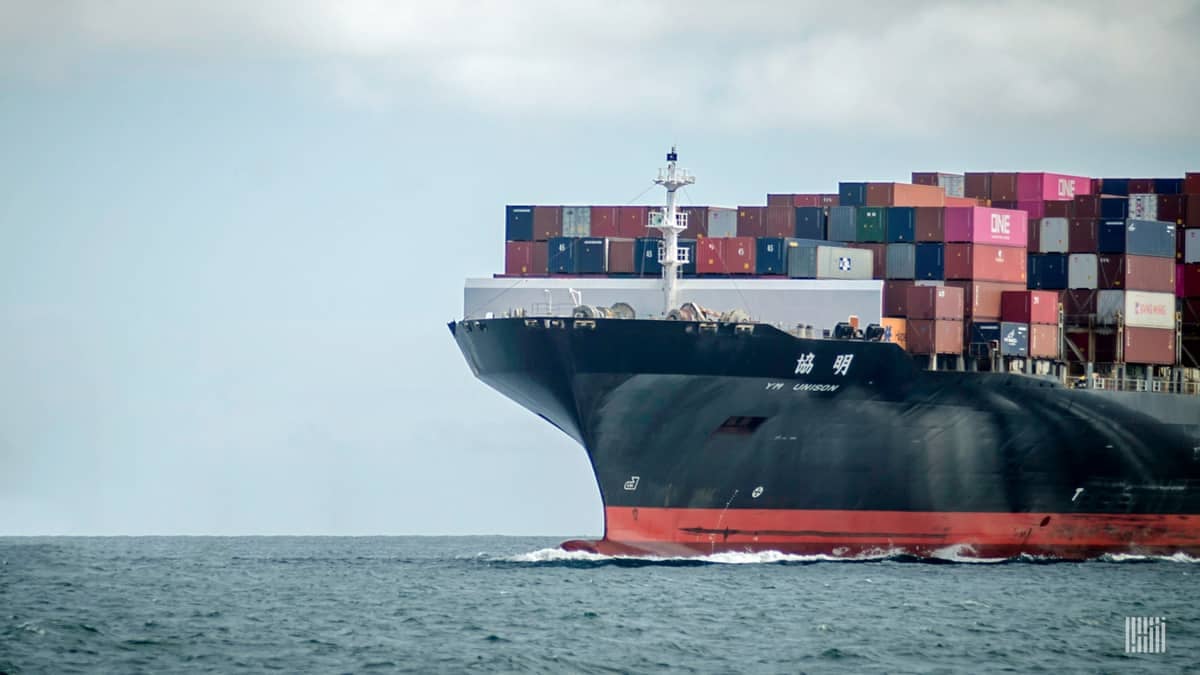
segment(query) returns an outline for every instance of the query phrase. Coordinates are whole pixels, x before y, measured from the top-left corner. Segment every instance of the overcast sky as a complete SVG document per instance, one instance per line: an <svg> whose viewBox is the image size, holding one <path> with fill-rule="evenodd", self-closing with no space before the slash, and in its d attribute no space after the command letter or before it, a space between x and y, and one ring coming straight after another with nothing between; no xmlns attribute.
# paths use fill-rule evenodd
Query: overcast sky
<svg viewBox="0 0 1200 675"><path fill-rule="evenodd" d="M462 312L462 280L501 271L505 203L625 203L645 190L671 142L699 180L687 193L691 204L762 204L767 191L833 191L839 179L906 179L911 170L1050 170L1094 175L1175 176L1200 168L1200 4L1193 2L967 2L566 3L214 2L2 2L0 10L0 534L600 534L602 506L583 451L559 432L473 379L444 325Z"/></svg>

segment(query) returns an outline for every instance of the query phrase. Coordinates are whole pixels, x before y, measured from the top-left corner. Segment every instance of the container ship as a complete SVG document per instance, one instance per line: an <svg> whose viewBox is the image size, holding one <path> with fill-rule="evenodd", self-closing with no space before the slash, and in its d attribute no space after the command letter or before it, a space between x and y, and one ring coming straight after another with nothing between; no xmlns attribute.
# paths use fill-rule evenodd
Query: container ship
<svg viewBox="0 0 1200 675"><path fill-rule="evenodd" d="M769 194L763 206L681 207L677 191L695 181L671 150L655 182L666 190L665 206L507 206L505 274L466 282L464 318L448 327L476 377L581 443L589 458L604 505L604 537L564 542L563 548L615 555L675 556L763 550L844 557L896 555L1004 558L1027 555L1079 560L1114 553L1200 557L1200 173L1176 179L1093 178L1050 173L913 173L911 183L840 182L837 193Z"/></svg>

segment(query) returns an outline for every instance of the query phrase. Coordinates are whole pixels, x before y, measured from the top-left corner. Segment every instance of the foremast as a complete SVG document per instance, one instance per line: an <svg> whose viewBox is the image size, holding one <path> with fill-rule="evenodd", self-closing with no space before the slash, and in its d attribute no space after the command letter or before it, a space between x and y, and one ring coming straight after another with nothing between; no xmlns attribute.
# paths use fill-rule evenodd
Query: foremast
<svg viewBox="0 0 1200 675"><path fill-rule="evenodd" d="M681 265L690 262L690 250L678 246L678 235L687 228L687 216L677 211L677 189L695 183L695 178L685 170L677 168L677 155L676 150L673 145L667 156L668 167L660 169L655 183L664 187L668 194L661 218L651 222L650 226L661 231L663 235L663 240L659 250L659 259L662 269L664 301L664 316L677 307L677 289Z"/></svg>

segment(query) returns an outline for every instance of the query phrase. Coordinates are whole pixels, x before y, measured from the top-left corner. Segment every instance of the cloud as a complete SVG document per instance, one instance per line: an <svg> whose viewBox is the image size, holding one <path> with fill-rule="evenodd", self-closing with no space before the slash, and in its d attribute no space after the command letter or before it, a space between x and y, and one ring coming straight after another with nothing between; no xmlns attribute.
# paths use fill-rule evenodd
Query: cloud
<svg viewBox="0 0 1200 675"><path fill-rule="evenodd" d="M100 54L128 52L238 60L261 58L295 60L335 95L352 104L382 107L414 86L489 113L535 119L613 120L631 117L703 129L812 132L827 130L923 136L991 131L1052 135L1078 132L1196 138L1200 129L1190 118L1200 104L1200 5L1182 0L1164 0L1139 6L1115 1L1051 3L1021 0L969 3L917 0L901 3L760 2L756 3L526 2L240 2L153 3L116 0L104 2L13 3L0 9L0 50L23 57L8 62L84 63Z"/></svg>

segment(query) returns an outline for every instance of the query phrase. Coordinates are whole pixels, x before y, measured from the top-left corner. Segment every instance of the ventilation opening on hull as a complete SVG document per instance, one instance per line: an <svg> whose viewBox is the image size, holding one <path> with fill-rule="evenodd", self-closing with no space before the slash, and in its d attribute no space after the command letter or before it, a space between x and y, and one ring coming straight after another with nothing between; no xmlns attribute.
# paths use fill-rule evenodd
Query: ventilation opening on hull
<svg viewBox="0 0 1200 675"><path fill-rule="evenodd" d="M734 416L728 418L718 427L714 433L718 433L751 434L765 422L767 418L763 417L743 416Z"/></svg>

